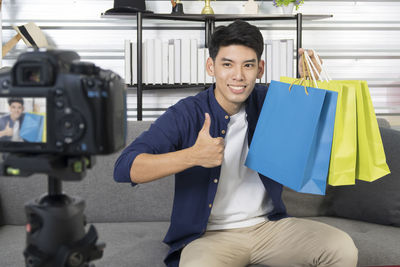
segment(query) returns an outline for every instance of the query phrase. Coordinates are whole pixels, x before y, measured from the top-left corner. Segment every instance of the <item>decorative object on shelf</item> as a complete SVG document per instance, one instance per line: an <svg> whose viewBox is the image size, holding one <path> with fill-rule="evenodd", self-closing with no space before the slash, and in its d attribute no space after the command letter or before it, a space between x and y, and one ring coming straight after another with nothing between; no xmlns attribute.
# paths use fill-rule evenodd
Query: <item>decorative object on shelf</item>
<svg viewBox="0 0 400 267"><path fill-rule="evenodd" d="M210 1L212 0L205 0L205 5L201 12L201 14L214 14L214 12L210 4Z"/></svg>
<svg viewBox="0 0 400 267"><path fill-rule="evenodd" d="M244 10L243 14L258 14L258 9L259 7L257 3L253 0L249 0L242 6L244 6Z"/></svg>
<svg viewBox="0 0 400 267"><path fill-rule="evenodd" d="M171 0L172 8L172 10L171 14L184 14L183 7L183 5L180 0Z"/></svg>
<svg viewBox="0 0 400 267"><path fill-rule="evenodd" d="M33 22L26 23L28 24L17 26L13 26L17 33L17 34L10 39L2 48L2 55L3 57L22 39L28 47L41 48L45 48L49 47L47 40L44 34L40 28Z"/></svg>
<svg viewBox="0 0 400 267"><path fill-rule="evenodd" d="M293 12L294 6L298 11L299 6L303 4L304 2L304 0L273 0L273 5L276 7L281 7L283 15L284 14L292 14Z"/></svg>
<svg viewBox="0 0 400 267"><path fill-rule="evenodd" d="M153 13L152 11L146 10L145 1L146 0L133 0L135 1L129 0L114 0L114 7L111 9L107 10L104 14L108 15L115 14L130 14L139 12L146 13Z"/></svg>

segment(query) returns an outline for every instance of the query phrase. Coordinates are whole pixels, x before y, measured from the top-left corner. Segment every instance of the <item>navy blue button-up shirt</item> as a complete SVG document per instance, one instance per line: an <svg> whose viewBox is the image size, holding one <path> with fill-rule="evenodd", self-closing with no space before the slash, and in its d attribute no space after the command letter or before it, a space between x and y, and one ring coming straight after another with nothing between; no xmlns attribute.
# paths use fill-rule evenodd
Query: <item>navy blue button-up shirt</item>
<svg viewBox="0 0 400 267"><path fill-rule="evenodd" d="M143 133L124 150L116 162L114 172L114 179L118 182L131 182L130 175L130 168L136 156L142 153L158 154L176 151L193 146L204 123L205 113L209 113L211 118L210 133L211 137L224 137L229 121L229 116L222 108L217 101L214 94L214 86L194 96L188 97L180 101L171 107L152 124L149 130ZM213 182L214 178L219 178L221 167L207 168L196 166L175 174L175 192L170 227L163 241L171 247L164 262L170 267L175 267L179 266L180 253L183 247L190 242L198 238L205 232L218 184ZM246 111L248 123L248 139L250 144L267 91L267 86L256 85L254 89L246 101ZM268 215L269 220L277 220L287 216L285 207L281 199L282 185L260 174L259 175L272 201L274 208Z"/></svg>

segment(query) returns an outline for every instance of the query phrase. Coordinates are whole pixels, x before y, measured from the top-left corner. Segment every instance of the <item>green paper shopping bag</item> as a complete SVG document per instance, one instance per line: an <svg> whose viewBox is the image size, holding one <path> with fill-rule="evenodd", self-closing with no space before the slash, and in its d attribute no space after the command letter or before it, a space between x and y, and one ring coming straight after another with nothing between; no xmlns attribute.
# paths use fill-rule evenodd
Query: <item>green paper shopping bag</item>
<svg viewBox="0 0 400 267"><path fill-rule="evenodd" d="M357 87L357 134L358 146L356 175L356 179L372 182L390 173L387 163L380 133L368 86L366 81L350 81L356 83Z"/></svg>
<svg viewBox="0 0 400 267"><path fill-rule="evenodd" d="M341 185L352 184L355 179L367 181L373 181L390 173L389 167L387 166L386 159L378 125L369 91L368 86L366 81L346 80L332 81L324 68L316 56L317 62L327 78L325 82L319 81L314 83L321 88L338 91L339 95L336 117L331 159L328 182L332 185ZM309 70L312 66L317 74L316 68L310 60L308 60ZM291 79L283 78L282 81L291 81ZM355 166L354 175L352 175L353 171L353 165ZM354 124L354 116L356 119ZM353 164L355 158L355 165Z"/></svg>
<svg viewBox="0 0 400 267"><path fill-rule="evenodd" d="M328 178L328 183L335 186L340 185L351 185L355 184L357 153L357 130L356 107L356 86L350 83L346 83L339 81L332 80L330 81L317 81L318 88L334 91L338 93L334 130L331 155ZM281 77L280 81L291 83L298 79L287 77ZM305 84L309 86L312 86L312 81L308 80Z"/></svg>

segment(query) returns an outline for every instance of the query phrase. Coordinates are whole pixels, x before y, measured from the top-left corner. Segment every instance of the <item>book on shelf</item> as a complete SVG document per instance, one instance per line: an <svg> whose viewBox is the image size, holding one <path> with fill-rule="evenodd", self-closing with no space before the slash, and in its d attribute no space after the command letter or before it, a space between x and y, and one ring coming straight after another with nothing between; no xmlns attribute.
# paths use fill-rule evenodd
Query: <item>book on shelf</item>
<svg viewBox="0 0 400 267"><path fill-rule="evenodd" d="M155 57L154 53L155 49L154 48L155 40L153 39L146 39L145 42L146 57L145 58L146 66L145 70L146 74L146 84L154 84L155 78L155 71L154 73L155 65Z"/></svg>
<svg viewBox="0 0 400 267"><path fill-rule="evenodd" d="M265 67L266 83L270 83L272 79L273 80L279 80L281 76L294 77L294 59L293 55L294 51L294 39L277 39L275 40L264 40L265 46Z"/></svg>
<svg viewBox="0 0 400 267"><path fill-rule="evenodd" d="M175 69L175 55L174 57L175 50L173 41L170 41L168 45L168 84L174 84L175 82L175 73L174 75Z"/></svg>
<svg viewBox="0 0 400 267"><path fill-rule="evenodd" d="M272 41L270 40L266 40L265 43L265 51L266 49L265 56L265 69L266 83L270 83L272 78Z"/></svg>
<svg viewBox="0 0 400 267"><path fill-rule="evenodd" d="M197 70L199 66L198 65L198 43L197 39L191 39L190 42L191 47L190 48L190 83L192 84L196 84L198 83Z"/></svg>
<svg viewBox="0 0 400 267"><path fill-rule="evenodd" d="M206 71L206 61L209 55L208 49L203 47L199 47L199 40L186 38L188 39L172 39L168 40L154 39L145 39L142 45L142 83L147 84L196 84L213 83L214 77L208 75ZM279 80L281 76L285 76L294 77L294 39L268 40L264 40L264 50L261 59L264 60L264 76L256 81L260 83L269 83L273 80ZM137 54L137 44L128 40L124 40L124 64L125 79L127 84L136 84L138 63Z"/></svg>
<svg viewBox="0 0 400 267"><path fill-rule="evenodd" d="M132 71L131 84L137 84L137 49L137 43L131 43L132 51L131 49L132 53L131 52ZM143 51L142 52L143 54Z"/></svg>
<svg viewBox="0 0 400 267"><path fill-rule="evenodd" d="M191 58L191 54L190 50L191 48L191 43L190 39L181 39L181 83L185 84L189 84L190 82L190 78L191 72L190 67L191 69L191 61L190 63Z"/></svg>
<svg viewBox="0 0 400 267"><path fill-rule="evenodd" d="M280 79L280 69L281 71L280 62L281 64L280 55L280 40L272 40L272 63L271 67L272 75L271 80L274 80L279 81Z"/></svg>
<svg viewBox="0 0 400 267"><path fill-rule="evenodd" d="M162 83L164 84L168 84L168 79L169 63L168 58L169 50L169 46L168 42L164 41L162 43Z"/></svg>
<svg viewBox="0 0 400 267"><path fill-rule="evenodd" d="M142 83L144 84L148 84L147 77L147 49L148 51L145 40L142 44Z"/></svg>
<svg viewBox="0 0 400 267"><path fill-rule="evenodd" d="M287 62L287 44L286 40L281 39L279 44L280 46L279 50L280 52L280 65L279 80L281 76L287 76L287 72L286 74L287 68L286 66Z"/></svg>
<svg viewBox="0 0 400 267"><path fill-rule="evenodd" d="M154 73L154 80L153 84L162 84L162 43L161 39L155 39L154 42L154 69L153 67Z"/></svg>
<svg viewBox="0 0 400 267"><path fill-rule="evenodd" d="M174 39L174 59L175 57L174 63L175 83L181 84L181 63L182 65L181 56L181 39Z"/></svg>
<svg viewBox="0 0 400 267"><path fill-rule="evenodd" d="M132 70L131 51L131 41L129 40L124 40L124 70L125 76L124 74L125 83L128 84L132 84Z"/></svg>
<svg viewBox="0 0 400 267"><path fill-rule="evenodd" d="M294 78L294 66L295 62L294 57L294 40L292 39L287 39L287 53L286 51L287 57L287 62L286 66L287 66L286 74L289 78L290 77Z"/></svg>
<svg viewBox="0 0 400 267"><path fill-rule="evenodd" d="M198 67L197 72L198 82L200 84L204 84L205 82L205 50L207 49L203 48L198 48Z"/></svg>

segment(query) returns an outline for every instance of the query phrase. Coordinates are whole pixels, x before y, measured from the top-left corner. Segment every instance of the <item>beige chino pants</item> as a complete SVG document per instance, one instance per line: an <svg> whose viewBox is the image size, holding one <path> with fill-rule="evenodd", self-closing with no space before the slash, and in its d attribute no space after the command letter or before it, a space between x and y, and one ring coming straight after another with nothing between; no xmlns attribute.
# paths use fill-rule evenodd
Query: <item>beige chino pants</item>
<svg viewBox="0 0 400 267"><path fill-rule="evenodd" d="M344 232L326 224L310 220L297 218L287 218L277 221L268 221L250 227L226 230L208 231L200 238L188 244L182 251L179 267L244 267L250 264L262 264L271 267L318 266L341 267L356 267L358 258L358 251L352 239Z"/></svg>

